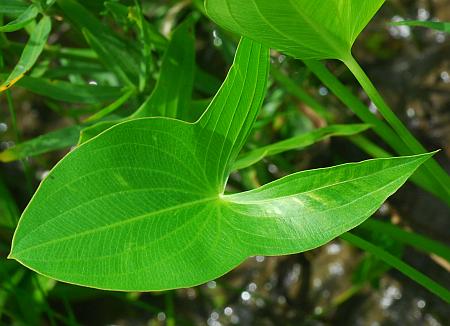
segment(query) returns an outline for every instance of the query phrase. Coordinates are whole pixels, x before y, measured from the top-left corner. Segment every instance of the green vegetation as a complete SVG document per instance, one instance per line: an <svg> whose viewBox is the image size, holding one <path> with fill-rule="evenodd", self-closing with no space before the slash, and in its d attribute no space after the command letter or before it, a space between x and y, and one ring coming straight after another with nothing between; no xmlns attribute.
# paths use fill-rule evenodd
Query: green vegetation
<svg viewBox="0 0 450 326"><path fill-rule="evenodd" d="M330 309L343 303L393 267L444 301L450 304L450 290L401 258L406 245L449 263L450 248L435 239L406 231L400 226L370 218L408 179L446 205L450 205L450 177L433 157L435 149L426 149L392 110L352 54L353 44L385 0L316 2L308 0L278 2L271 0L212 0L175 3L171 6L135 1L9 0L0 5L0 90L4 97L16 144L0 151L0 161L6 168L19 162L28 196L34 194L23 211L6 171L0 175L0 321L37 325L44 319L51 324L78 325L69 296L86 295L109 295L154 313L160 310L125 293L101 291L158 291L192 287L217 279L253 256L277 256L301 253L321 246L338 237L367 253L359 281L332 303ZM65 126L23 141L26 130L19 127L15 90L41 100L45 109L65 122ZM332 167L298 165L296 161L304 151L316 149L331 137L370 155L356 164L342 153ZM311 93L304 82L317 77L360 121L345 121ZM337 59L347 67L381 116L376 115L320 60ZM216 47L204 46L203 51L213 51L227 67L216 74L199 60L197 31L212 28ZM295 79L270 60L287 55L301 67ZM53 165L36 190L31 159ZM169 325L179 321L172 291L166 291L165 317ZM394 23L448 30L448 23L407 21ZM70 147L70 151L54 165L44 159ZM48 300L57 296L64 302L65 310L55 310ZM307 106L307 111L286 103L294 99ZM24 307L34 301L35 309L24 315ZM307 318L322 318L326 312L316 312ZM27 35L27 41L17 41L17 35ZM34 293L30 298L21 298L26 291ZM153 20L145 15L155 9ZM389 240L376 238L381 233Z"/></svg>

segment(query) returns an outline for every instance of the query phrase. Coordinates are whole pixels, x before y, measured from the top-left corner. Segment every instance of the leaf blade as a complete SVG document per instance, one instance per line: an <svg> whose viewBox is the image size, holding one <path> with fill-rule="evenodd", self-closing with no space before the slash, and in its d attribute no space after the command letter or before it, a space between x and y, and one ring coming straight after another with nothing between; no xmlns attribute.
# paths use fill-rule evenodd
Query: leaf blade
<svg viewBox="0 0 450 326"><path fill-rule="evenodd" d="M39 22L36 26L31 34L29 39L23 51L18 63L16 65L13 70L4 82L0 86L0 92L2 92L14 85L18 81L22 78L27 71L30 70L37 60L43 49L46 43L49 34L51 29L51 20L48 16L44 16Z"/></svg>

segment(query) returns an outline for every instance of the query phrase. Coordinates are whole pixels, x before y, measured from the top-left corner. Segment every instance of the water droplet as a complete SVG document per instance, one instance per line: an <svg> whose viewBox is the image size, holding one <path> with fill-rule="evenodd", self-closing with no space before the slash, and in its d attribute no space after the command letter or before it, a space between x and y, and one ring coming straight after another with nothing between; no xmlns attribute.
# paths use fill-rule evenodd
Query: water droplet
<svg viewBox="0 0 450 326"><path fill-rule="evenodd" d="M411 28L408 26L404 25L401 25L397 26L389 26L389 34L395 38L408 38L411 34ZM396 22L403 21L404 19L403 17L399 16L395 15L397 16L392 17L391 21Z"/></svg>
<svg viewBox="0 0 450 326"><path fill-rule="evenodd" d="M166 314L163 312L159 312L157 315L157 319L160 321L162 321L166 320Z"/></svg>
<svg viewBox="0 0 450 326"><path fill-rule="evenodd" d="M329 92L327 88L323 86L320 86L318 92L319 90L319 95L324 96L326 96Z"/></svg>
<svg viewBox="0 0 450 326"><path fill-rule="evenodd" d="M37 171L36 174L36 178L41 181L45 179L48 175L51 172L48 170L44 170L46 171Z"/></svg>
<svg viewBox="0 0 450 326"><path fill-rule="evenodd" d="M338 254L341 250L341 246L339 244L335 243L331 243L331 244L327 246L326 250L328 254L333 255L334 255Z"/></svg>
<svg viewBox="0 0 450 326"><path fill-rule="evenodd" d="M413 118L416 114L415 110L413 109L415 108L409 107L406 111L406 113L409 118Z"/></svg>
<svg viewBox="0 0 450 326"><path fill-rule="evenodd" d="M248 285L248 289L251 293L252 292L256 291L257 287L256 283L253 282Z"/></svg>
<svg viewBox="0 0 450 326"><path fill-rule="evenodd" d="M6 132L8 129L8 127L6 123L0 123L0 132Z"/></svg>
<svg viewBox="0 0 450 326"><path fill-rule="evenodd" d="M426 302L424 300L420 299L419 299L416 304L419 309L421 309L425 308L426 304Z"/></svg>
<svg viewBox="0 0 450 326"><path fill-rule="evenodd" d="M343 275L344 271L343 265L341 263L337 262L333 263L328 266L328 270L331 275L335 275L338 276Z"/></svg>
<svg viewBox="0 0 450 326"><path fill-rule="evenodd" d="M279 170L277 166L273 164L269 164L268 167L268 171L273 174L275 174L279 172Z"/></svg>
<svg viewBox="0 0 450 326"><path fill-rule="evenodd" d="M265 257L263 256L256 256L255 258L256 262L261 263L265 260Z"/></svg>
<svg viewBox="0 0 450 326"><path fill-rule="evenodd" d="M378 110L376 106L373 102L370 102L369 107L369 111L373 113L374 114L375 114L379 111Z"/></svg>
<svg viewBox="0 0 450 326"><path fill-rule="evenodd" d="M420 20L424 21L428 19L429 19L430 15L429 11L424 8L419 8L418 11L417 16L418 20Z"/></svg>
<svg viewBox="0 0 450 326"><path fill-rule="evenodd" d="M216 288L216 284L217 285L215 281L210 281L207 283L207 287L211 289L212 289Z"/></svg>
<svg viewBox="0 0 450 326"><path fill-rule="evenodd" d="M247 301L250 300L251 296L251 294L247 291L243 291L241 294L241 298L243 301Z"/></svg>
<svg viewBox="0 0 450 326"><path fill-rule="evenodd" d="M230 307L225 307L224 312L225 315L227 316L231 316L233 313L233 309Z"/></svg>
<svg viewBox="0 0 450 326"><path fill-rule="evenodd" d="M213 30L213 42L214 46L218 47L222 46L223 42L219 35L218 36L218 32L215 30Z"/></svg>
<svg viewBox="0 0 450 326"><path fill-rule="evenodd" d="M450 83L450 76L448 72L446 71L442 71L440 74L440 76L444 83Z"/></svg>
<svg viewBox="0 0 450 326"><path fill-rule="evenodd" d="M88 83L88 84L93 86L97 86L99 84L94 80L90 80Z"/></svg>
<svg viewBox="0 0 450 326"><path fill-rule="evenodd" d="M278 61L279 63L283 63L286 59L286 56L281 54L278 56Z"/></svg>
<svg viewBox="0 0 450 326"><path fill-rule="evenodd" d="M446 39L446 35L445 32L440 32L436 33L435 39L437 43L444 43Z"/></svg>
<svg viewBox="0 0 450 326"><path fill-rule="evenodd" d="M211 313L210 318L213 320L217 320L219 319L219 315L218 313L214 311L214 312Z"/></svg>

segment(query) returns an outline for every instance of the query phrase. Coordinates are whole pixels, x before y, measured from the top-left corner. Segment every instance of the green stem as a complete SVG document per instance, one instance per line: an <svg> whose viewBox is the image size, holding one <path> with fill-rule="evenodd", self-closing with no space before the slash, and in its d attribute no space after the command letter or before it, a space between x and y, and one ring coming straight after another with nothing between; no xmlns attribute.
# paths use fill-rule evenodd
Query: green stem
<svg viewBox="0 0 450 326"><path fill-rule="evenodd" d="M379 247L351 233L347 232L339 236L346 241L360 248L373 254L378 257L386 263L421 285L447 302L450 303L450 292L439 284L400 259Z"/></svg>
<svg viewBox="0 0 450 326"><path fill-rule="evenodd" d="M444 244L431 239L416 233L406 231L397 226L388 223L373 219L369 219L364 223L360 226L361 228L382 234L386 234L390 236L399 242L409 245L423 252L437 255L450 262L450 248Z"/></svg>
<svg viewBox="0 0 450 326"><path fill-rule="evenodd" d="M355 135L353 136L348 138L349 140L365 152L375 158L387 158L392 156L392 155L377 145L375 144L367 138L361 135Z"/></svg>
<svg viewBox="0 0 450 326"><path fill-rule="evenodd" d="M320 62L316 60L304 60L305 65L347 106L353 112L363 121L371 125L373 130L392 148L398 152L405 148L404 144L387 124L380 120L368 110L366 106L361 102Z"/></svg>
<svg viewBox="0 0 450 326"><path fill-rule="evenodd" d="M173 296L174 292L172 291L167 291L165 296L166 306L166 315L167 321L166 325L169 326L174 326L176 325L174 313L174 300Z"/></svg>
<svg viewBox="0 0 450 326"><path fill-rule="evenodd" d="M421 144L409 131L399 118L392 111L381 96L367 75L355 59L351 55L343 61L358 81L368 96L375 105L383 117L397 134L407 147L400 152L398 149L399 154L419 154L427 152L427 151ZM450 178L446 172L433 160L430 160L424 164L424 168L430 178L434 179L436 186L440 188L441 197L450 205Z"/></svg>

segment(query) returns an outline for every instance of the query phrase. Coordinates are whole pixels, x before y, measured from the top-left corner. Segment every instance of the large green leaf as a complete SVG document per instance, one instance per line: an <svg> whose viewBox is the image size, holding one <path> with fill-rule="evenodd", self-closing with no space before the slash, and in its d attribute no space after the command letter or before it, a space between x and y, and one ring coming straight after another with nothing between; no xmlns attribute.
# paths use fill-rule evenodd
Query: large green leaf
<svg viewBox="0 0 450 326"><path fill-rule="evenodd" d="M28 41L24 48L21 56L18 63L16 65L13 70L4 82L0 86L0 92L1 92L9 88L24 76L25 73L32 68L32 67L36 62L44 47L51 29L51 20L48 16L44 16L36 26L32 32Z"/></svg>
<svg viewBox="0 0 450 326"><path fill-rule="evenodd" d="M295 57L303 59L345 59L349 56L352 45L359 34L382 5L385 0L329 0L325 1L295 0L278 1L268 0L206 0L205 6L208 15L221 26L245 36L261 42Z"/></svg>
<svg viewBox="0 0 450 326"><path fill-rule="evenodd" d="M321 245L364 221L431 155L374 160L296 173L252 191L230 195L224 194L225 185L233 163L249 134L264 97L269 67L269 52L267 48L245 39L239 45L234 64L221 88L202 117L195 124L167 118L142 118L121 123L75 149L53 169L43 182L22 216L14 237L10 257L43 274L67 282L106 289L127 290L158 290L196 285L222 275L252 255L278 255L304 251Z"/></svg>

